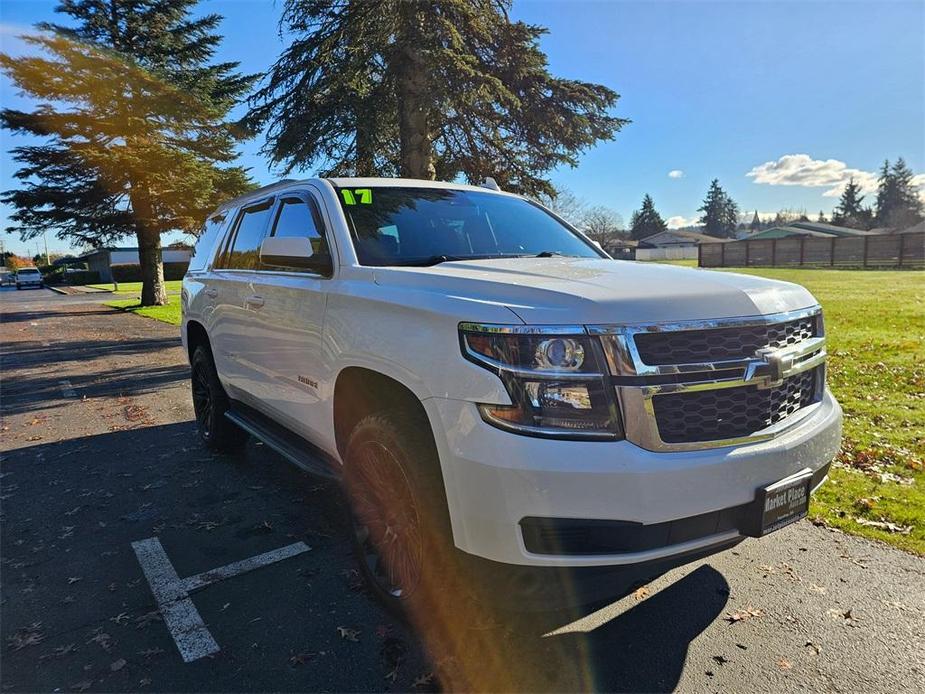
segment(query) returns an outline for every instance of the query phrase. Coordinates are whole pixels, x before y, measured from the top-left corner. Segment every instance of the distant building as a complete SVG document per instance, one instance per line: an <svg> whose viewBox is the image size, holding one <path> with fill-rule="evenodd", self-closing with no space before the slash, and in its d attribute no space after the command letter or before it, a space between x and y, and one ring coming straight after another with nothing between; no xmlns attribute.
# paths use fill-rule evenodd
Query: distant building
<svg viewBox="0 0 925 694"><path fill-rule="evenodd" d="M826 223L803 221L797 221L777 226L747 236L748 240L782 238L794 236L823 237L850 237L876 235L876 232L838 226Z"/></svg>
<svg viewBox="0 0 925 694"><path fill-rule="evenodd" d="M98 272L101 282L109 283L113 281L112 267L120 265L139 266L139 248L102 248L91 251L80 256L77 260L86 264L89 270ZM188 264L193 252L188 248L181 248L169 247L162 250L162 260L164 264Z"/></svg>
<svg viewBox="0 0 925 694"><path fill-rule="evenodd" d="M626 260L631 260L635 259L638 242L630 239L612 238L603 242L602 247L609 255L615 259Z"/></svg>
<svg viewBox="0 0 925 694"><path fill-rule="evenodd" d="M689 247L693 248L705 243L722 243L730 239L723 239L695 232L681 230L671 229L641 239L638 243L638 248L656 248Z"/></svg>

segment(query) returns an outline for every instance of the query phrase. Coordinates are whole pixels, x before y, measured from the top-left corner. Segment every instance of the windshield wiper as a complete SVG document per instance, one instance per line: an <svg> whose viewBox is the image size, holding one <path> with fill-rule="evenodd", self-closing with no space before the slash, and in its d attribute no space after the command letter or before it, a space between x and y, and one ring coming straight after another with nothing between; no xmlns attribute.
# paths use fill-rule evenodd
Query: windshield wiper
<svg viewBox="0 0 925 694"><path fill-rule="evenodd" d="M435 255L430 257L409 259L403 259L385 263L386 266L411 266L430 267L445 262L484 259L496 256L477 255L471 256L439 255Z"/></svg>
<svg viewBox="0 0 925 694"><path fill-rule="evenodd" d="M574 256L569 256L558 251L552 251L546 250L538 253L533 257L540 258L563 257L576 257Z"/></svg>

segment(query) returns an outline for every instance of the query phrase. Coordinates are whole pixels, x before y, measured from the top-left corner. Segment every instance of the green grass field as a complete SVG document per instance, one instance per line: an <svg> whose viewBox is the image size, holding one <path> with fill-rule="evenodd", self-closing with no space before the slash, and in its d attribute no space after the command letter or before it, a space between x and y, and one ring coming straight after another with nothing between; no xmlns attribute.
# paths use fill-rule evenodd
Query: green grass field
<svg viewBox="0 0 925 694"><path fill-rule="evenodd" d="M137 299L117 300L105 302L105 305L148 318L168 323L175 325L179 325L181 321L181 310L179 296L173 295L168 297L168 304L164 306L141 307Z"/></svg>
<svg viewBox="0 0 925 694"><path fill-rule="evenodd" d="M910 271L742 268L726 270L802 284L818 299L824 310L829 356L828 383L845 412L843 447L828 481L815 496L810 515L817 521L925 555L925 362L925 272Z"/></svg>
<svg viewBox="0 0 925 694"><path fill-rule="evenodd" d="M816 494L810 514L817 521L925 555L925 272L754 268L727 270L798 283L810 290L824 308L829 354L829 384L845 411L845 440L828 482ZM172 324L180 323L179 297L171 296L168 306L140 308L136 300L110 301L108 305Z"/></svg>
<svg viewBox="0 0 925 694"><path fill-rule="evenodd" d="M142 282L131 282L121 283L118 284L118 294L131 294L140 295L142 286ZM169 292L180 292L183 280L175 280L173 281L165 281L166 289ZM102 284L96 284L86 285L92 288L101 289L111 291L115 291L115 285L111 283L104 283Z"/></svg>

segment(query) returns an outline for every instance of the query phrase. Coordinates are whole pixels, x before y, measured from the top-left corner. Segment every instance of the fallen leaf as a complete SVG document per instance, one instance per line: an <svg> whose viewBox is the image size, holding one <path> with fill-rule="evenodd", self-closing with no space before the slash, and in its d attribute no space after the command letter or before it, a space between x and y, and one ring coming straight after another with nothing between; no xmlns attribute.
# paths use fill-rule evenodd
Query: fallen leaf
<svg viewBox="0 0 925 694"><path fill-rule="evenodd" d="M649 596L649 591L647 586L642 586L633 591L633 596L636 601L640 601L644 599Z"/></svg>
<svg viewBox="0 0 925 694"><path fill-rule="evenodd" d="M908 526L900 525L887 521L877 521L865 519L860 517L855 517L855 522L863 526L884 530L891 533L896 533L904 535L910 534L913 530L913 526L909 525Z"/></svg>
<svg viewBox="0 0 925 694"><path fill-rule="evenodd" d="M817 655L821 652L821 647L809 640L805 642L804 647L808 647L812 649Z"/></svg>
<svg viewBox="0 0 925 694"><path fill-rule="evenodd" d="M357 630L342 626L338 626L337 629L339 635L343 639L355 642L359 640L358 636L361 633Z"/></svg>
<svg viewBox="0 0 925 694"><path fill-rule="evenodd" d="M44 634L40 631L42 624L41 622L36 622L27 627L18 629L8 638L8 642L12 650L17 651L27 647L37 645L45 639Z"/></svg>
<svg viewBox="0 0 925 694"><path fill-rule="evenodd" d="M777 663L778 667L782 670L788 670L792 669L792 663L788 660L784 658L780 658Z"/></svg>
<svg viewBox="0 0 925 694"><path fill-rule="evenodd" d="M305 652L294 655L289 658L289 663L294 666L298 665L302 665L306 663L310 662L316 658L318 654L314 652Z"/></svg>
<svg viewBox="0 0 925 694"><path fill-rule="evenodd" d="M434 673L430 672L419 676L413 681L412 686L414 688L420 688L429 686L433 683L434 679Z"/></svg>
<svg viewBox="0 0 925 694"><path fill-rule="evenodd" d="M750 606L742 610L738 610L732 613L727 613L725 620L731 623L735 623L747 620L754 617L756 618L764 615L763 611Z"/></svg>
<svg viewBox="0 0 925 694"><path fill-rule="evenodd" d="M79 692L85 691L91 688L93 684L92 680L86 679L88 680L83 680L72 685L71 684L71 689L75 690Z"/></svg>
<svg viewBox="0 0 925 694"><path fill-rule="evenodd" d="M714 661L721 665L723 665L729 662L730 662L727 658L722 655L715 655L711 657Z"/></svg>
<svg viewBox="0 0 925 694"><path fill-rule="evenodd" d="M126 664L126 660L123 658L121 658L110 664L110 671L115 672L120 671Z"/></svg>

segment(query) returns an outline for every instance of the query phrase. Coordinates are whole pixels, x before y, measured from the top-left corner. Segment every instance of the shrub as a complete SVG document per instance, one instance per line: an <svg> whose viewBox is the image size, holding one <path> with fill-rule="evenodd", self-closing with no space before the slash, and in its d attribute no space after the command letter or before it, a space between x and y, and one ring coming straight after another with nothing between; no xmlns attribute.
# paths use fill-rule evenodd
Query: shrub
<svg viewBox="0 0 925 694"><path fill-rule="evenodd" d="M100 283L100 274L98 271L84 270L79 270L81 271L65 273L64 277L69 284L74 285L97 284Z"/></svg>
<svg viewBox="0 0 925 694"><path fill-rule="evenodd" d="M119 282L138 282L142 281L140 265L134 264L112 265L111 270L114 281ZM188 266L188 262L183 262L179 263L164 263L164 276L165 280L181 280L186 273Z"/></svg>

